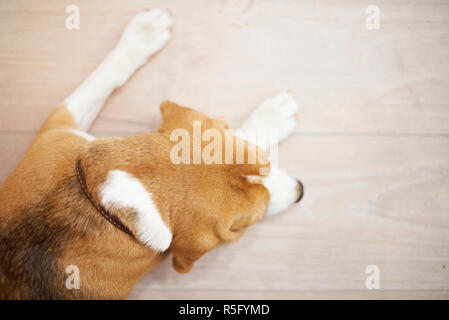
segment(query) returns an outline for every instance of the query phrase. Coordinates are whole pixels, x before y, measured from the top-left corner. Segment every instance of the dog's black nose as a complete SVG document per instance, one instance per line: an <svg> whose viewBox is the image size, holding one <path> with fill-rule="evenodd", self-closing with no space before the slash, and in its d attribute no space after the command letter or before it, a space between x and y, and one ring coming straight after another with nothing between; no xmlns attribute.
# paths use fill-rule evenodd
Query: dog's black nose
<svg viewBox="0 0 449 320"><path fill-rule="evenodd" d="M296 179L296 180L298 184L297 189L298 187L298 197L296 201L294 202L297 203L303 198L304 191L304 188L302 182L298 179Z"/></svg>

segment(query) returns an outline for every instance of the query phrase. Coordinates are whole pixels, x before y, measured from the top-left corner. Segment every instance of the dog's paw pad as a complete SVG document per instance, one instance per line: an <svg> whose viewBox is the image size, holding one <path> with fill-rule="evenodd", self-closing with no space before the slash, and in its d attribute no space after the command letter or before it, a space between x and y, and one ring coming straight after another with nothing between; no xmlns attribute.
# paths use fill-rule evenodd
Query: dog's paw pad
<svg viewBox="0 0 449 320"><path fill-rule="evenodd" d="M166 11L157 8L141 12L134 16L127 26L122 36L120 44L125 50L141 52L144 55L149 56L160 50L167 43L171 36L169 27L172 25L172 20L170 16Z"/></svg>
<svg viewBox="0 0 449 320"><path fill-rule="evenodd" d="M299 108L290 93L285 91L270 97L264 100L250 116L246 123L241 127L244 129L254 129L277 130L278 134L278 140L280 141L293 133L296 123L295 115L297 114Z"/></svg>
<svg viewBox="0 0 449 320"><path fill-rule="evenodd" d="M168 13L160 9L153 9L148 11L142 12L135 16L132 22L132 26L137 35L145 42L150 42L165 32L172 24L172 19Z"/></svg>

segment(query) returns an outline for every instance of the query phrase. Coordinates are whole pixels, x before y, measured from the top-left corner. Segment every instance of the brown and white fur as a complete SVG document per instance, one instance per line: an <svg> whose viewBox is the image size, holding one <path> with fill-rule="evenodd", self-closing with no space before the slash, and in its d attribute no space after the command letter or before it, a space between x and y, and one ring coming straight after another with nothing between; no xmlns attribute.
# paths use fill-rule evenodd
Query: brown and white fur
<svg viewBox="0 0 449 320"><path fill-rule="evenodd" d="M184 164L174 165L170 159L170 150L174 143L169 139L172 129L181 128L192 131L192 120L201 120L202 130L213 127L223 133L227 126L223 118L211 119L196 111L165 101L161 106L163 121L158 133L148 133L117 139L96 139L86 132L93 123L109 95L169 41L172 20L164 10L153 9L138 14L129 23L116 47L93 73L47 118L25 156L0 189L0 298L9 299L126 298L137 281L171 252L173 256L173 267L180 272L188 272L200 257L221 243L237 240L247 228L268 213L273 214L286 209L302 196L302 186L280 169L273 168L268 176L260 176L260 168L269 169L263 150L256 164ZM282 93L264 101L243 127L280 129L279 140L287 137L295 127L294 115L298 108L288 93ZM78 266L80 273L80 289L67 289L66 284L66 268L71 265ZM131 231L135 238L120 230L101 215L96 207L106 210ZM80 181L77 163L82 165L85 186ZM246 154L252 144L245 141Z"/></svg>

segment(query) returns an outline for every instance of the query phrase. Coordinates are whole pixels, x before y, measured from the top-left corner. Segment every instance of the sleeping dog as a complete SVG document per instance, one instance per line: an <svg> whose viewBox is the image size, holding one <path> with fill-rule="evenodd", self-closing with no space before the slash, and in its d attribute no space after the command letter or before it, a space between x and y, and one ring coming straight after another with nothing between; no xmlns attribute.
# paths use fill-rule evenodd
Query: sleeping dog
<svg viewBox="0 0 449 320"><path fill-rule="evenodd" d="M212 119L197 111L169 102L163 102L161 106L163 121L157 133L148 133L117 139L96 139L86 132L93 123L109 95L169 41L172 21L168 13L157 8L138 14L130 21L117 45L94 72L47 118L23 159L0 188L2 210L0 216L0 298L7 299L107 299L126 298L138 280L171 252L173 256L173 266L178 272L186 273L200 257L221 243L237 240L248 227L266 215L283 211L302 198L303 189L301 183L281 170L270 165L266 150L286 137L294 130L297 105L288 93L284 92L265 100L242 127L276 129L279 135L268 143L259 143L244 131L230 135L224 118ZM233 144L214 151L223 162L199 163L173 161L178 140L173 139L173 132L180 129L195 134L195 123L200 125L200 134L213 129ZM239 161L235 151L237 144L241 146L244 158L249 159L255 150L254 161ZM183 160L193 160L197 153L194 144L187 144L189 150ZM75 268L79 281L68 282L66 271ZM199 141L200 149L204 148L207 141Z"/></svg>

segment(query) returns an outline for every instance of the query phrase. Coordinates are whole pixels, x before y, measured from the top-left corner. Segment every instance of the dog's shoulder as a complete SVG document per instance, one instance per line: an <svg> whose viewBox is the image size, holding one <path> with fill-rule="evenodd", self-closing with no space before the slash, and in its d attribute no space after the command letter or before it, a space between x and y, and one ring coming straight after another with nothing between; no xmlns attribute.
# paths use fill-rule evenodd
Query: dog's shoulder
<svg viewBox="0 0 449 320"><path fill-rule="evenodd" d="M24 158L5 182L0 191L0 198L2 205L0 212L0 288L0 298L24 298L29 299L42 298L46 299L63 298L77 294L76 290L69 291L65 287L65 267L59 263L66 246L81 239L89 230L94 230L98 224L95 219L95 215L87 214L90 208L84 200L84 196L76 178L75 165L77 150L83 142L75 137L59 132L46 132L37 136Z"/></svg>

